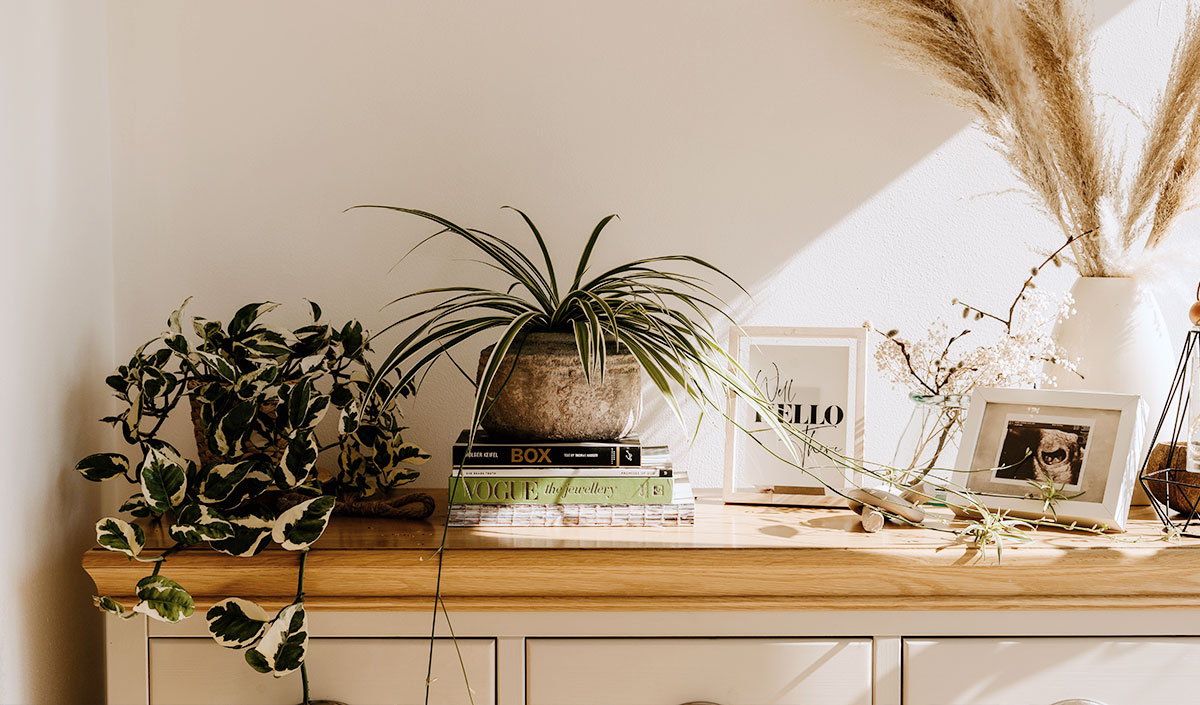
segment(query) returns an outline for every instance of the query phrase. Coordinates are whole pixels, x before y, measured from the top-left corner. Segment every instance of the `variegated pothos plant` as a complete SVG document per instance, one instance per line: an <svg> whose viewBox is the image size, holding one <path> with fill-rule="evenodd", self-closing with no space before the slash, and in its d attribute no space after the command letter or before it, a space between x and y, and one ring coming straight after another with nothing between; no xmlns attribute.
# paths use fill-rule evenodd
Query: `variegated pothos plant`
<svg viewBox="0 0 1200 705"><path fill-rule="evenodd" d="M210 631L220 645L246 650L246 660L255 670L279 676L301 669L308 703L304 657L308 638L303 596L303 569L306 552L325 530L338 498L360 500L382 495L418 477L414 468L429 458L419 447L403 441L396 395L409 392L379 381L367 359L369 336L354 319L339 328L321 322L321 307L311 303L312 323L292 331L268 326L260 318L277 304L255 303L240 308L227 325L197 317L185 333L182 306L168 317L167 331L143 345L105 381L125 407L106 419L136 451L136 463L123 453L107 452L89 455L76 468L89 481L123 478L136 488L119 509L133 518L105 517L96 524L98 545L154 566L151 574L139 581L133 591L138 601L131 608L108 596L93 598L99 609L125 619L137 614L172 623L193 615L195 603L185 587L160 573L166 558L177 551L207 543L211 549L236 557L255 556L273 541L284 549L301 553L296 599L273 616L252 602L234 596L218 603L206 613ZM194 462L158 435L166 419L186 396L198 423L197 442L215 462ZM143 524L163 523L174 544L152 556L145 555L147 540ZM331 407L338 413L337 438L323 445L316 429ZM318 454L336 450L337 470L323 478L317 471Z"/></svg>

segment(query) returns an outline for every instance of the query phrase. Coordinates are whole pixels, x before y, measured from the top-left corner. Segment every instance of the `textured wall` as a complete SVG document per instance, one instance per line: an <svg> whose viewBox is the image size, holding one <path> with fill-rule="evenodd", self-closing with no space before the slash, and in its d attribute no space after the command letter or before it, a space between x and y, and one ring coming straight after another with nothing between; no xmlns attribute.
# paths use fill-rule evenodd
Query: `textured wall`
<svg viewBox="0 0 1200 705"><path fill-rule="evenodd" d="M113 4L114 200L117 263L117 338L122 351L157 333L172 305L193 293L195 311L226 318L240 302L269 299L290 304L299 318L303 297L315 298L335 317L358 316L375 329L389 320L382 303L419 287L488 278L453 249L419 253L392 272L388 268L429 229L414 220L380 212L341 212L366 201L422 207L501 233L522 233L517 220L497 207L516 204L535 216L558 256L573 258L593 224L610 211L622 214L600 249L599 264L661 253L690 252L719 263L756 294L736 305L748 324L857 325L865 319L914 331L948 308L955 295L999 308L1058 233L1018 195L988 195L1016 186L1006 167L958 112L929 97L926 81L892 66L876 38L844 14L845 4L799 0L753 2L611 1L588 3L347 2L130 2ZM1099 85L1144 108L1157 90L1179 26L1179 2L1109 0L1097 4L1100 33ZM413 438L437 453L423 484L441 484L449 466L445 450L468 413L469 387L448 368L432 375L408 411ZM695 445L651 397L644 436L669 440L699 485L719 485L723 433L707 426ZM907 415L902 394L872 373L868 397L868 456L887 459ZM1068 278L1056 272L1044 284L1065 290Z"/></svg>
<svg viewBox="0 0 1200 705"><path fill-rule="evenodd" d="M94 539L92 527L100 510L98 492L72 470L76 459L110 443L107 428L95 421L109 406L102 378L112 369L113 336L111 210L105 5L85 0L7 0L0 4L0 223L3 344L0 348L0 502L0 604L5 605L0 625L0 702L26 705L104 702L101 615L89 604L93 586L80 566L80 556Z"/></svg>

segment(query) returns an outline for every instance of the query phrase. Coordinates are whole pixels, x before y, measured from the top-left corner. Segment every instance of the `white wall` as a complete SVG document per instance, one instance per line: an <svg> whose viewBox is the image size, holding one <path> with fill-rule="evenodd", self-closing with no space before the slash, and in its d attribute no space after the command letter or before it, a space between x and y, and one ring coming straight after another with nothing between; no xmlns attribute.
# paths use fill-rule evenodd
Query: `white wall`
<svg viewBox="0 0 1200 705"><path fill-rule="evenodd" d="M844 4L813 0L560 2L212 1L127 0L112 4L117 340L122 351L157 333L172 305L193 293L195 312L225 318L242 302L267 299L289 303L299 317L303 296L318 300L333 317L358 316L377 329L393 314L378 312L384 301L424 286L479 278L471 265L426 252L389 273L389 266L430 229L411 219L379 212L341 212L348 205L375 202L425 208L495 232L521 234L517 219L497 207L516 204L532 214L562 258L574 257L594 222L611 211L623 215L601 246L601 263L672 252L691 252L721 265L758 295L737 306L748 324L859 325L864 319L917 331L958 296L997 307L1012 295L1037 255L1061 236L1020 198L979 195L1015 186L1007 169L958 112L929 97L925 80L893 67L876 37L844 14ZM1157 89L1179 25L1176 2L1107 0L1096 5L1102 22L1100 86L1144 107ZM466 418L470 388L446 368L408 406L413 438L438 454L422 484L440 485L448 469L447 445ZM722 433L708 427L693 448L657 403L643 435L670 442L699 485L719 485ZM902 395L873 374L868 401L868 456L886 459L907 416ZM1045 283L1065 290L1070 281L1061 273Z"/></svg>
<svg viewBox="0 0 1200 705"><path fill-rule="evenodd" d="M103 379L113 366L111 206L105 5L86 0L5 0L0 3L0 223L3 344L0 349L3 390L0 397L0 565L0 702L25 705L104 702L101 616L89 602L94 588L79 564L81 556L94 540L92 526L100 512L97 490L72 470L76 459L112 443L105 426L95 420L109 410Z"/></svg>

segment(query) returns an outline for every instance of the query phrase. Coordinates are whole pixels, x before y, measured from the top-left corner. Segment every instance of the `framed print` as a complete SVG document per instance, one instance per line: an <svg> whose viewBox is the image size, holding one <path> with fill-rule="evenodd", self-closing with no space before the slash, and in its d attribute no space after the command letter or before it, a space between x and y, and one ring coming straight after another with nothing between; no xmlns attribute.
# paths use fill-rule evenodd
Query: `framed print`
<svg viewBox="0 0 1200 705"><path fill-rule="evenodd" d="M1007 389L979 389L973 393L955 471L955 482L971 491L986 508L1025 518L1055 518L1060 522L1103 526L1112 530L1124 530L1137 473L1145 430L1146 406L1137 395L1047 390ZM1044 491L1052 482L1057 497L1048 509Z"/></svg>
<svg viewBox="0 0 1200 705"><path fill-rule="evenodd" d="M866 343L866 332L862 327L842 328L747 327L731 333L730 352L785 421L812 438L845 454L860 459L863 453ZM791 452L750 406L730 395L728 414L736 423L727 423L723 494L725 502L809 506L846 506L846 501L821 484L839 488L852 488L855 479L846 468L838 467L796 442L796 464L818 477L820 481L775 456L792 458ZM738 426L754 434L753 439Z"/></svg>

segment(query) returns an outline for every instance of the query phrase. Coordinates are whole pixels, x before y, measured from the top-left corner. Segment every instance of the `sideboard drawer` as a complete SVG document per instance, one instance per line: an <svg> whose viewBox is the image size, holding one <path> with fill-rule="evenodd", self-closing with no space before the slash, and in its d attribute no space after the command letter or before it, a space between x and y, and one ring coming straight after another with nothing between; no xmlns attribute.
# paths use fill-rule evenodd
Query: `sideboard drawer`
<svg viewBox="0 0 1200 705"><path fill-rule="evenodd" d="M993 638L905 639L903 650L904 705L1047 705L1072 698L1089 699L1108 705L1175 705L1195 698L1196 670L1200 663L1200 639L1192 638L1033 638L1001 639Z"/></svg>
<svg viewBox="0 0 1200 705"><path fill-rule="evenodd" d="M150 638L150 705L297 705L303 692L298 672L279 679L253 671L244 661L244 652L226 649L207 638ZM334 699L354 705L394 704L419 705L425 702L424 685L428 655L428 640L418 639L376 638L311 638L307 660L312 699ZM459 644L468 669L476 705L495 704L495 644L491 639L460 639ZM435 679L430 702L449 705L470 703L454 647L448 640L439 639L434 652Z"/></svg>
<svg viewBox="0 0 1200 705"><path fill-rule="evenodd" d="M707 639L696 638L582 639L531 639L527 641L527 705L671 705L699 701L731 705L871 705L872 644L870 640L731 638Z"/></svg>

